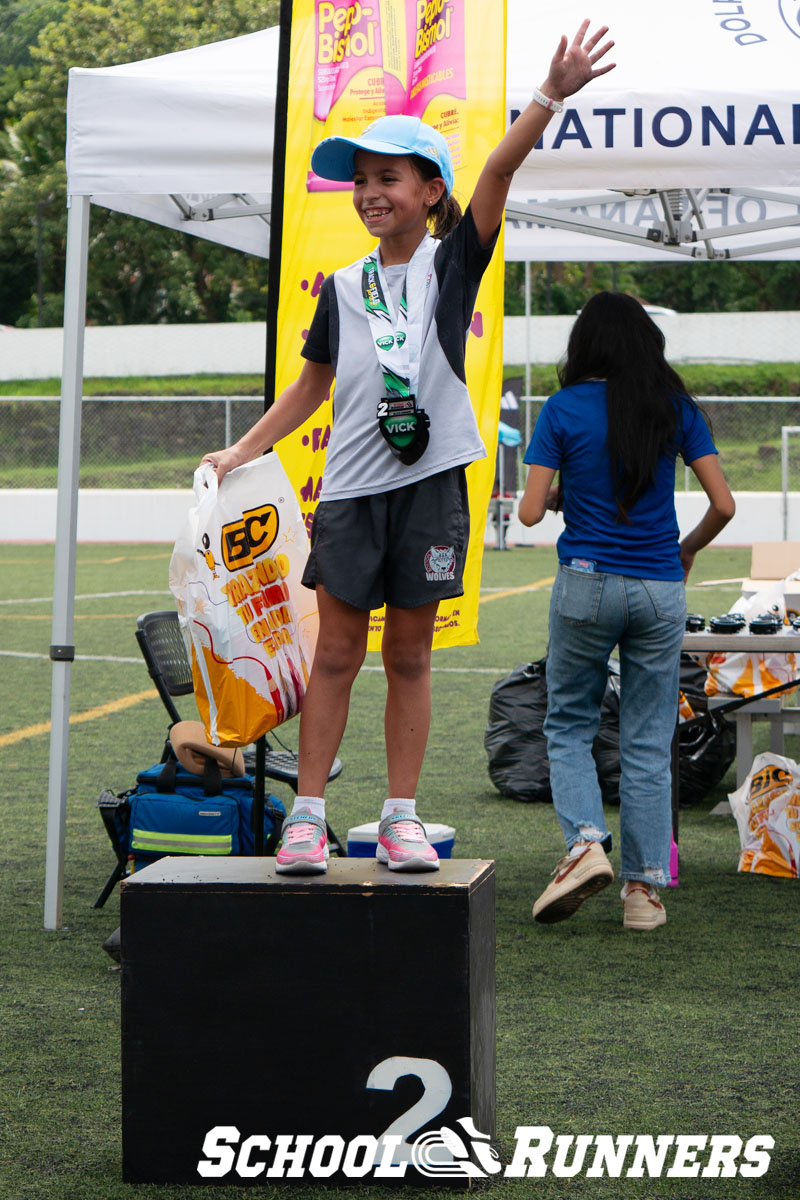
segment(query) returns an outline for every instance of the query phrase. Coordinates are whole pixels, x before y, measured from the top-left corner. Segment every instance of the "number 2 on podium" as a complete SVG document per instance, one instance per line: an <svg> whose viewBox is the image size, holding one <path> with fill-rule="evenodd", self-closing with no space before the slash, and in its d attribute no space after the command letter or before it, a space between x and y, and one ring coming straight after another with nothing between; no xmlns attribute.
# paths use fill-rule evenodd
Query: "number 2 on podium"
<svg viewBox="0 0 800 1200"><path fill-rule="evenodd" d="M391 1136L399 1136L401 1140L397 1150L404 1158L410 1151L409 1138L416 1131L431 1121L446 1108L452 1093L452 1084L449 1074L441 1064L431 1059L396 1056L384 1060L374 1067L366 1083L368 1089L392 1091L398 1079L410 1075L416 1075L422 1082L424 1090L419 1100L391 1123L379 1137L379 1142Z"/></svg>

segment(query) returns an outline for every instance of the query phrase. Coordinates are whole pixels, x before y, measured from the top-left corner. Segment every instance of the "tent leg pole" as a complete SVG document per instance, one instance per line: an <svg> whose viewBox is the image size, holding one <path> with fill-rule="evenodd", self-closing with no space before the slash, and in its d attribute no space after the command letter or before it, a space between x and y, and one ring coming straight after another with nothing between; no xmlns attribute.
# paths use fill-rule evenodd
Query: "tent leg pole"
<svg viewBox="0 0 800 1200"><path fill-rule="evenodd" d="M89 197L74 196L69 198L65 291L63 359L60 414L58 486L54 579L51 657L52 662L51 721L44 910L44 928L50 930L59 929L62 923L62 909L71 665L74 654L73 639L78 493L89 221Z"/></svg>
<svg viewBox="0 0 800 1200"><path fill-rule="evenodd" d="M524 264L525 342L525 370L524 391L527 398L531 393L531 283L530 261L526 260ZM530 401L525 403L525 424L524 435L526 449L530 442L532 433L532 422Z"/></svg>

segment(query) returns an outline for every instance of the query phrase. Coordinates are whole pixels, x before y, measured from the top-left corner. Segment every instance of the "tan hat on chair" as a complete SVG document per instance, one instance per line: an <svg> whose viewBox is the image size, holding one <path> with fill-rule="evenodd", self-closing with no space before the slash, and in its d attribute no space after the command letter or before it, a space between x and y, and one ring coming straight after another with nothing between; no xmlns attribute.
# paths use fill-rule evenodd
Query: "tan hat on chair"
<svg viewBox="0 0 800 1200"><path fill-rule="evenodd" d="M206 738L205 729L200 721L181 721L172 726L169 733L170 741L176 756L183 767L189 772L202 776L205 769L205 761L209 758L217 760L222 777L241 777L245 773L243 755L240 748L217 746L209 743Z"/></svg>

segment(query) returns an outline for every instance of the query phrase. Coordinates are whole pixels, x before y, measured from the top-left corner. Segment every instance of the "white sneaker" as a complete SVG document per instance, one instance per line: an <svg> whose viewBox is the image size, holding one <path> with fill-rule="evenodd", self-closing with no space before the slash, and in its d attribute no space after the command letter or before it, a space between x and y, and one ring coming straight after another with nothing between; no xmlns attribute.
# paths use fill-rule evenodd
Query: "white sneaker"
<svg viewBox="0 0 800 1200"><path fill-rule="evenodd" d="M559 922L571 916L586 899L612 882L614 877L613 869L600 842L593 841L586 843L582 851L574 856L568 855L561 859L552 874L554 878L533 905L533 917L537 922L547 924Z"/></svg>
<svg viewBox="0 0 800 1200"><path fill-rule="evenodd" d="M664 907L660 900L658 889L641 881L635 880L625 882L620 894L623 904L623 928L643 931L655 928L666 923L667 917Z"/></svg>

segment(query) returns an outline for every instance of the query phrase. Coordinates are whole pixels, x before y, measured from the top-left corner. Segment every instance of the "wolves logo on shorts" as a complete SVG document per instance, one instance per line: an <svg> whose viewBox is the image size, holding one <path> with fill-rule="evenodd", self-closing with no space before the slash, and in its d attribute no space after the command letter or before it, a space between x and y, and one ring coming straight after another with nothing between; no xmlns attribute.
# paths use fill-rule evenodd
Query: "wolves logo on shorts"
<svg viewBox="0 0 800 1200"><path fill-rule="evenodd" d="M430 581L453 580L456 562L455 553L453 546L431 546L425 556L425 565L426 579Z"/></svg>

